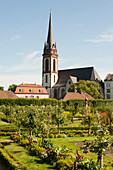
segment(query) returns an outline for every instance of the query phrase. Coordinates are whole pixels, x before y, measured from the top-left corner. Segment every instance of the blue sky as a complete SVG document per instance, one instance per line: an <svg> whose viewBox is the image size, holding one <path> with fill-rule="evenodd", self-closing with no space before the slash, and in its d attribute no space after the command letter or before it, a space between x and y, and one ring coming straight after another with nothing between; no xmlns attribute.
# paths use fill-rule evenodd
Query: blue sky
<svg viewBox="0 0 113 170"><path fill-rule="evenodd" d="M33 83L41 84L42 62L42 57L44 42L47 38L47 34L49 18L50 9L52 9L53 32L54 36L55 43L56 41L59 58L59 69L70 68L86 67L90 66L94 66L96 70L103 80L108 73L113 73L113 0L69 0L56 0L9 0L0 0L0 86L4 86L6 91L10 84Z"/></svg>

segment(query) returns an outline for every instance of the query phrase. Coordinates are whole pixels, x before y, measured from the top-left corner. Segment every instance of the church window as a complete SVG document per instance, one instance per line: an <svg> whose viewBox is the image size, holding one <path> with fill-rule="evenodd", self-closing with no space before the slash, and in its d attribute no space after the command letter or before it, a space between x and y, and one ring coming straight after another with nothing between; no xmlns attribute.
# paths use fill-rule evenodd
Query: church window
<svg viewBox="0 0 113 170"><path fill-rule="evenodd" d="M48 75L46 75L45 78L45 82L48 83Z"/></svg>
<svg viewBox="0 0 113 170"><path fill-rule="evenodd" d="M57 98L57 89L54 89L54 98L58 99Z"/></svg>
<svg viewBox="0 0 113 170"><path fill-rule="evenodd" d="M56 66L55 59L53 59L53 71L55 71L56 70Z"/></svg>
<svg viewBox="0 0 113 170"><path fill-rule="evenodd" d="M55 74L54 76L54 84L55 82Z"/></svg>
<svg viewBox="0 0 113 170"><path fill-rule="evenodd" d="M46 59L46 65L45 63L46 69L44 70L49 71L49 61L50 60Z"/></svg>
<svg viewBox="0 0 113 170"><path fill-rule="evenodd" d="M62 89L61 92L61 96L62 98L65 94L65 89Z"/></svg>

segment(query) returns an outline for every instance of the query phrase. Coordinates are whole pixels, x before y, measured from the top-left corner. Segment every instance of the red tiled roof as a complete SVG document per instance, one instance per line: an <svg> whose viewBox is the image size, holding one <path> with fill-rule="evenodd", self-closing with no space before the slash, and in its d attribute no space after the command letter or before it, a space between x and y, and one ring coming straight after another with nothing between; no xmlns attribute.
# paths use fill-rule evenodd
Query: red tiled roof
<svg viewBox="0 0 113 170"><path fill-rule="evenodd" d="M18 86L17 85L15 92L15 94L43 94L43 95L47 94L48 95L49 94L46 89L45 87L39 85L33 84L22 84Z"/></svg>
<svg viewBox="0 0 113 170"><path fill-rule="evenodd" d="M11 91L0 91L0 98L19 98Z"/></svg>
<svg viewBox="0 0 113 170"><path fill-rule="evenodd" d="M93 97L86 93L81 94L79 93L74 93L70 92L66 94L63 100L66 101L66 100L75 99L85 99L86 98L91 99L95 99Z"/></svg>
<svg viewBox="0 0 113 170"><path fill-rule="evenodd" d="M109 74L111 73L107 74L107 75L104 80L104 81L108 81L106 80L110 81L113 80L113 74Z"/></svg>
<svg viewBox="0 0 113 170"><path fill-rule="evenodd" d="M40 87L40 88L44 86L42 86L34 84L21 84L17 86L20 87Z"/></svg>

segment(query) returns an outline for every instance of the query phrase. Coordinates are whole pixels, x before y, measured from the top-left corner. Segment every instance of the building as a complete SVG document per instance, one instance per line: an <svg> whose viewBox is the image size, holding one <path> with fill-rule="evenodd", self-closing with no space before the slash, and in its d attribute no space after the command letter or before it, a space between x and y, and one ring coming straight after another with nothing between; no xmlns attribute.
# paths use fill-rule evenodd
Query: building
<svg viewBox="0 0 113 170"><path fill-rule="evenodd" d="M17 96L11 91L0 91L0 98L18 98L18 96Z"/></svg>
<svg viewBox="0 0 113 170"><path fill-rule="evenodd" d="M93 97L86 93L81 93L83 94L78 93L71 92L67 93L63 99L65 101L73 99L87 99L85 98L90 99L95 99Z"/></svg>
<svg viewBox="0 0 113 170"><path fill-rule="evenodd" d="M49 98L49 94L44 87L40 86L41 85L31 84L21 84L17 86L15 92L16 95L20 98L38 98L40 99L45 98Z"/></svg>
<svg viewBox="0 0 113 170"><path fill-rule="evenodd" d="M44 45L43 56L42 77L42 86L44 86L47 90L51 98L52 97L58 99L62 99L70 89L70 85L73 83L75 83L80 80L86 80L95 81L99 83L102 88L101 89L101 93L103 93L103 83L101 79L98 74L94 68L95 67L78 68L62 70L58 70L58 56L57 52L56 43L54 43L52 25L52 17L50 12L49 27L48 32L47 41Z"/></svg>
<svg viewBox="0 0 113 170"><path fill-rule="evenodd" d="M104 80L104 89L105 99L113 99L113 74L109 74L111 73L107 74L107 75Z"/></svg>

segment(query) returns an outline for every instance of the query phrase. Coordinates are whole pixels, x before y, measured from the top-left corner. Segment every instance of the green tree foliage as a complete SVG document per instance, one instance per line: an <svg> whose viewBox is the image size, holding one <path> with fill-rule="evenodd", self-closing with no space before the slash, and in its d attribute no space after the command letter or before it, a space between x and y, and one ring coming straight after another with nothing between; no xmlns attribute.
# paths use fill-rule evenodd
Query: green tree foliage
<svg viewBox="0 0 113 170"><path fill-rule="evenodd" d="M9 85L8 91L10 91L15 92L17 85L15 84L11 84L13 85Z"/></svg>
<svg viewBox="0 0 113 170"><path fill-rule="evenodd" d="M106 149L109 149L109 147L111 143L112 140L110 139L109 134L106 127L101 124L101 120L100 120L99 116L97 116L98 120L97 122L98 122L97 138L94 141L90 142L89 142L85 140L84 142L84 146L82 148L84 153L88 153L88 151L93 152L91 153L96 153L97 155L97 165L101 167L99 168L103 168L103 156Z"/></svg>
<svg viewBox="0 0 113 170"><path fill-rule="evenodd" d="M64 110L63 106L61 102L59 102L58 105L57 104L54 108L53 114L52 112L52 117L53 123L57 125L58 127L58 134L60 134L60 125L66 124L68 122L69 124L69 119L67 122L67 115L63 113L64 111Z"/></svg>
<svg viewBox="0 0 113 170"><path fill-rule="evenodd" d="M82 80L81 80L78 82L73 84L72 87L73 85L78 93L83 93L81 92L87 93L93 97L93 98L98 99L102 99L103 97L101 93L100 95L99 89L100 91L100 87L98 83L96 82L90 81L86 80L88 81Z"/></svg>
<svg viewBox="0 0 113 170"><path fill-rule="evenodd" d="M2 86L0 86L0 91L4 91L4 87Z"/></svg>
<svg viewBox="0 0 113 170"><path fill-rule="evenodd" d="M52 107L50 106L45 106L47 107L43 106L39 106L41 107L38 107L37 112L38 110L37 122L38 120L37 127L36 128L41 132L42 138L42 142L44 142L44 138L46 134L47 135L49 133L51 122L52 118L51 120Z"/></svg>
<svg viewBox="0 0 113 170"><path fill-rule="evenodd" d="M20 135L20 128L22 125L23 123L24 125L24 119L25 107L23 106L17 106L13 107L13 112L12 110L11 118L12 122L13 122L18 126L19 132L19 137Z"/></svg>

